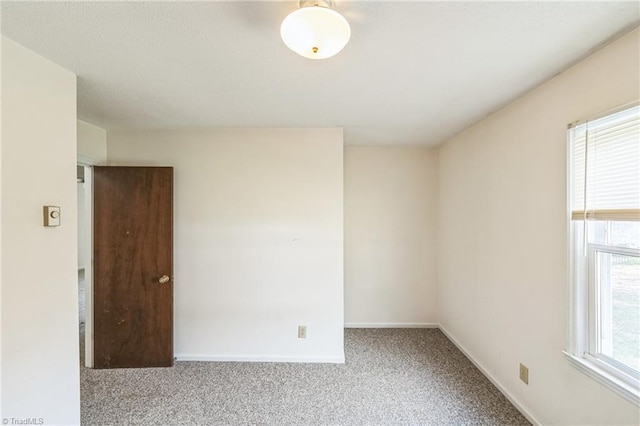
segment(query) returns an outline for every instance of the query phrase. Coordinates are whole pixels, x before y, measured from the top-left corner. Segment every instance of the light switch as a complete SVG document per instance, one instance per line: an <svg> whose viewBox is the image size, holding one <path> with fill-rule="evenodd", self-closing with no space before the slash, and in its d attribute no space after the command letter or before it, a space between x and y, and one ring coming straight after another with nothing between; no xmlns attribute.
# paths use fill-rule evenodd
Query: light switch
<svg viewBox="0 0 640 426"><path fill-rule="evenodd" d="M43 206L44 226L47 227L51 227L60 226L60 206Z"/></svg>

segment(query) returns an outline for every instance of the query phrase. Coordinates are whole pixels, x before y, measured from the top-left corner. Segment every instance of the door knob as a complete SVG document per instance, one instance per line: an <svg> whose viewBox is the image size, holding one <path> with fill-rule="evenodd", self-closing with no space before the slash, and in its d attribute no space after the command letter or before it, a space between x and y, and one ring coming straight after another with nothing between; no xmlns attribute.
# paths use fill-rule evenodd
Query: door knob
<svg viewBox="0 0 640 426"><path fill-rule="evenodd" d="M163 284L169 282L170 280L169 276L165 275L161 276L158 280L160 284Z"/></svg>

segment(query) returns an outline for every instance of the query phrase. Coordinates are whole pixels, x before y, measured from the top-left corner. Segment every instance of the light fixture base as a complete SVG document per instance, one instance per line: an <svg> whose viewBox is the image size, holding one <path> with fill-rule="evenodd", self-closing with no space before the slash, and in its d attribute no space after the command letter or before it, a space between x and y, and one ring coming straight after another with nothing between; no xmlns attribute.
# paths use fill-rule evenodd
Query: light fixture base
<svg viewBox="0 0 640 426"><path fill-rule="evenodd" d="M307 7L316 6L328 8L333 8L334 5L332 0L300 0L299 3L300 8Z"/></svg>

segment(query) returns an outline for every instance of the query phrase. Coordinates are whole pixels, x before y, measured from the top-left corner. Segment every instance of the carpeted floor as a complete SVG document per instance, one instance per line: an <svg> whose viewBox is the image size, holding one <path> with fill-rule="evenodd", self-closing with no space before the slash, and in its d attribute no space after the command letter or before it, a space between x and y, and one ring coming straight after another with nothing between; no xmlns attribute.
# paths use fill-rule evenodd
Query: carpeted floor
<svg viewBox="0 0 640 426"><path fill-rule="evenodd" d="M179 362L172 368L146 369L91 370L81 366L81 396L82 424L89 425L333 425L516 425L529 423L438 329L345 329L346 364L247 363Z"/></svg>

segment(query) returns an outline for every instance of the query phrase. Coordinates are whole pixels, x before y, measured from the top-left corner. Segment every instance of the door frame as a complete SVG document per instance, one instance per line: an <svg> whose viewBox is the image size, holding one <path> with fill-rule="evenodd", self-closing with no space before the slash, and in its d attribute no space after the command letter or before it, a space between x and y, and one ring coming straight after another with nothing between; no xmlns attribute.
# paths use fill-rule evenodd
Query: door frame
<svg viewBox="0 0 640 426"><path fill-rule="evenodd" d="M84 167L84 214L85 224L78 223L78 229L84 225L85 245L84 243L85 250L84 257L86 259L85 270L85 343L85 358L84 362L86 367L93 368L94 364L93 349L94 338L93 321L93 166L98 163L84 157L79 156L77 160L77 165Z"/></svg>

